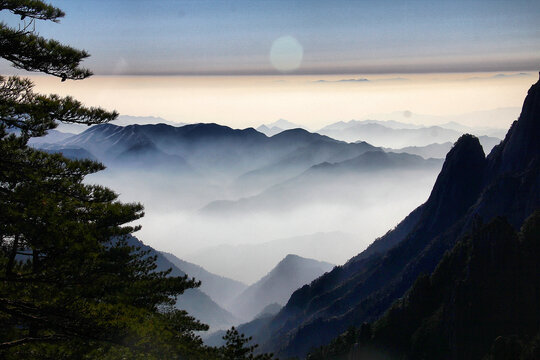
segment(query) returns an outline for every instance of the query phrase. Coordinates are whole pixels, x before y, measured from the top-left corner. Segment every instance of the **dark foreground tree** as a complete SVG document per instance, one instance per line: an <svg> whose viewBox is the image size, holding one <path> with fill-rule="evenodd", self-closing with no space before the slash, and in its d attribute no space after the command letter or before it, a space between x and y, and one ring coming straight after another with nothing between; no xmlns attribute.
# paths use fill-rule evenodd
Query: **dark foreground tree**
<svg viewBox="0 0 540 360"><path fill-rule="evenodd" d="M0 358L12 359L29 358L169 359L219 359L222 349L207 348L194 332L208 329L185 312L174 308L177 296L199 284L185 277L169 277L167 272L155 272L155 259L140 250L127 246L122 237L138 229L128 224L144 215L140 204L123 204L117 201L117 195L105 187L83 184L85 176L104 169L103 165L89 160L70 160L59 154L50 154L28 147L30 137L43 136L60 122L93 125L113 120L118 114L97 108L88 108L70 97L34 94L32 81L17 77L0 77ZM20 17L23 24L18 28L11 28L0 22L0 57L9 61L17 68L49 74L64 80L81 80L92 74L79 66L89 54L36 35L33 31L36 20L56 21L64 15L61 10L37 0L0 0L0 11L8 11Z"/></svg>
<svg viewBox="0 0 540 360"><path fill-rule="evenodd" d="M266 354L254 355L255 350L259 345L249 345L249 343L252 339L252 337L247 337L243 334L241 334L233 326L223 337L226 343L220 350L220 359L227 360L242 360L246 359L253 360L270 360L273 358L272 354Z"/></svg>

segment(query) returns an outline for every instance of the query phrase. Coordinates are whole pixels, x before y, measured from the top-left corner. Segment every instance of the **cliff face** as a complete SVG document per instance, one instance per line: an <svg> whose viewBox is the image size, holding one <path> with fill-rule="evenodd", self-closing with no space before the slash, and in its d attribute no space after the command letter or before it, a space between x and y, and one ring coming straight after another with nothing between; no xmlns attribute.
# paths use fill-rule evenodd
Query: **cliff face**
<svg viewBox="0 0 540 360"><path fill-rule="evenodd" d="M398 298L402 297L421 273L431 274L447 250L452 249L459 237L468 232L478 222L487 222L498 216L505 216L514 227L519 228L527 216L540 206L540 147L540 86L538 82L530 88L520 118L512 126L503 142L492 150L487 160L477 139L470 135L463 135L448 154L440 174L428 200L392 231L374 243L365 253L352 258L349 262L296 291L291 297L288 303L269 325L270 337L254 333L256 339L265 343L262 349L274 351L283 356L303 355L312 347L326 343L350 326L378 318Z"/></svg>
<svg viewBox="0 0 540 360"><path fill-rule="evenodd" d="M488 157L489 165L488 179L492 179L497 176L509 173L522 171L530 166L531 162L538 158L538 154L540 151L540 142L537 135L540 134L540 79L537 83L531 86L525 99L519 119L513 123L503 142L494 148Z"/></svg>
<svg viewBox="0 0 540 360"><path fill-rule="evenodd" d="M515 228L519 228L524 219L537 208L540 197L540 86L540 80L528 90L519 119L513 123L503 142L494 148L487 158L487 168L485 178L485 189L473 212L486 221L503 214Z"/></svg>

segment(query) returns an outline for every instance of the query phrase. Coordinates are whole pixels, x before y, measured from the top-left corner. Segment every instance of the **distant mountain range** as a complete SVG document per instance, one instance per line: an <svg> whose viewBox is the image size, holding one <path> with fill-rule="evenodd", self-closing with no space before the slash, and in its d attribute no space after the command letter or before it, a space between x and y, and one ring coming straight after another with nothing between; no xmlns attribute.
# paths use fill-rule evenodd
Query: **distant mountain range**
<svg viewBox="0 0 540 360"><path fill-rule="evenodd" d="M487 153L500 141L500 137L504 137L504 130L495 128L481 127L477 128L465 126L453 120L437 126L426 126L391 120L352 120L347 122L341 121L326 126L316 131L317 133L331 137L335 139L350 142L364 141L373 145L396 148L409 147L418 147L449 142L453 144L461 134L468 133L482 137L481 141ZM303 126L281 119L273 123L259 126L256 130L268 136L272 136L284 131L296 128L305 128Z"/></svg>
<svg viewBox="0 0 540 360"><path fill-rule="evenodd" d="M394 301L404 296L422 274L431 274L442 260L446 251L451 251L463 236L476 228L483 222L490 222L502 216L512 229L519 229L527 217L540 207L540 81L528 91L519 120L514 122L503 142L495 147L487 158L476 136L462 135L447 155L441 171L427 201L412 212L395 228L377 240L364 251L338 267L295 292L281 311L251 334L262 346L262 351L275 351L282 357L303 356L312 348L329 342L352 325L360 326L363 322L376 320L387 311ZM497 341L491 328L492 317L484 317L487 322L477 323L474 333L478 335L485 332L491 336L475 343L480 354L487 354L490 344ZM445 358L462 358L459 354L467 355L467 348L456 348L455 338L447 338L451 342L437 343ZM531 328L523 329L531 338L539 331L540 295L537 290L528 294L534 298L533 312L529 312L536 322ZM493 256L500 254L502 262L516 252L490 249L489 242L479 239ZM472 302L474 289L454 301ZM502 302L500 310L494 309L487 314L497 317L500 312L509 315ZM493 323L496 327L505 326L502 318ZM503 246L505 239L495 241ZM407 326L409 320L405 318L403 325ZM435 313L445 317L445 313Z"/></svg>
<svg viewBox="0 0 540 360"><path fill-rule="evenodd" d="M340 122L328 126L318 131L323 136L300 129L298 125L282 120L267 125L282 129L278 134L268 137L253 129L237 130L215 124L198 124L186 125L172 123L159 118L144 118L123 116L117 122L121 124L140 123L144 125L129 125L123 126L108 124L93 126L79 134L64 133L53 130L45 137L33 139L35 146L51 151L62 151L76 157L86 154L115 167L170 170L185 173L204 172L224 175L239 176L235 186L253 193L297 175L311 166L324 162L337 162L347 160L376 148L369 144L382 145L394 149L398 152L408 152L426 157L441 157L445 147L434 143L453 143L463 131L433 126L424 127L393 121L380 121L372 120ZM501 140L483 135L481 141L487 152ZM160 124L149 124L162 120ZM86 151L77 153L78 148ZM349 144L345 142L359 142L356 144ZM459 124L451 124L457 129Z"/></svg>
<svg viewBox="0 0 540 360"><path fill-rule="evenodd" d="M278 210L284 208L293 209L296 204L306 205L312 202L317 202L323 199L327 202L351 201L351 196L360 196L359 191L355 194L347 191L350 186L356 187L362 179L364 186L364 191L368 192L373 191L368 198L373 198L379 183L369 181L383 174L390 179L396 172L429 171L438 171L443 161L435 159L424 159L416 155L391 153L386 153L382 151L369 151L350 159L334 163L323 162L313 166L301 174L282 183L272 186L255 196L243 198L233 201L222 200L212 202L200 210L205 213L221 215L227 215L235 212L256 211L267 211ZM358 182L353 180L356 176ZM318 196L313 196L314 192Z"/></svg>
<svg viewBox="0 0 540 360"><path fill-rule="evenodd" d="M252 193L257 193L273 185L281 183L301 174L312 166L325 162L338 162L350 159L369 151L380 150L365 142L353 143L347 143L335 140L328 137L317 134L312 134L304 130L299 129L295 129L280 133L275 137L283 137L285 141L295 142L300 137L308 139L305 143L269 164L243 174L236 179L233 185L244 190L251 190Z"/></svg>
<svg viewBox="0 0 540 360"><path fill-rule="evenodd" d="M348 142L364 141L374 145L395 148L399 148L411 146L425 146L435 143L455 142L463 133L474 131L473 129L459 128L455 126L451 129L440 126L430 126L426 127L407 124L394 121L378 121L370 120L358 121L352 120L348 122L340 122L329 125L317 131L319 133L340 140ZM492 142L501 140L493 137L486 137L486 140Z"/></svg>
<svg viewBox="0 0 540 360"><path fill-rule="evenodd" d="M494 109L475 111L452 115L437 115L421 114L409 111L398 111L387 113L370 114L359 120L376 119L379 121L395 121L399 123L430 124L437 124L442 127L476 135L485 135L503 138L506 132L506 128L515 120L518 118L521 109L518 107L506 107Z"/></svg>
<svg viewBox="0 0 540 360"><path fill-rule="evenodd" d="M60 151L65 148L82 148L106 163L128 166L141 166L132 163L147 153L153 162L172 167L182 166L191 167L199 171L235 173L240 174L273 164L292 153L315 143L332 144L340 148L334 152L343 151L343 147L359 148L364 145L348 144L300 129L287 130L269 138L253 129L235 130L228 127L215 124L198 124L175 127L163 124L147 125L131 125L123 127L110 124L105 124L92 127L82 133L43 147L47 149Z"/></svg>
<svg viewBox="0 0 540 360"><path fill-rule="evenodd" d="M267 124L263 124L256 128L256 130L270 137L275 135L286 130L298 128L304 129L308 130L304 126L290 122L284 119L280 119L272 123Z"/></svg>
<svg viewBox="0 0 540 360"><path fill-rule="evenodd" d="M186 125L185 123L169 121L159 117L149 116L139 116L121 115L115 120L111 123L118 126L125 126L137 124L137 125L160 124L165 124L173 126L181 126ZM57 130L65 133L78 134L88 129L88 125L65 123L60 123L57 128Z"/></svg>
<svg viewBox="0 0 540 360"><path fill-rule="evenodd" d="M385 152L406 153L411 154L418 155L426 159L431 158L445 158L447 153L448 153L454 144L451 142L446 142L441 144L437 143L432 144L424 146L411 146L398 149L383 148ZM485 136L479 136L478 138L482 146L485 153L489 153L493 148L501 142L501 140L497 138Z"/></svg>

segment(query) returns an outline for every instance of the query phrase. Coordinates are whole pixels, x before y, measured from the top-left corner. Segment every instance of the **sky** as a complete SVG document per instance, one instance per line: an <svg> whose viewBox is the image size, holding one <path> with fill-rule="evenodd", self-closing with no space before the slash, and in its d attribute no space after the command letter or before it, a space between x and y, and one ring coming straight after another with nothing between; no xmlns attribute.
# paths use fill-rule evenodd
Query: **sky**
<svg viewBox="0 0 540 360"><path fill-rule="evenodd" d="M409 111L413 113L443 116L512 107L518 112L528 88L537 78L540 62L540 1L403 1L235 0L196 1L88 0L82 1L54 0L53 4L64 10L66 15L59 24L39 21L34 26L39 34L88 51L92 56L82 63L96 74L88 80L61 82L55 78L30 74L39 92L72 95L86 104L118 110L122 115L157 116L169 121L188 123L214 122L240 128L273 122L281 118L315 129L333 122L364 118L370 115ZM0 60L0 74L27 74ZM15 27L20 24L19 17L0 11L0 19ZM506 129L514 118L487 124Z"/></svg>
<svg viewBox="0 0 540 360"><path fill-rule="evenodd" d="M459 1L383 1L258 0L196 0L192 1L94 0L77 1L57 0L51 2L67 12L60 24L36 22L36 30L41 34L86 50L93 56L84 63L99 75L234 75L297 74L407 73L535 70L540 64L540 2L536 0L499 1L495 0ZM0 18L12 24L16 17L3 13Z"/></svg>

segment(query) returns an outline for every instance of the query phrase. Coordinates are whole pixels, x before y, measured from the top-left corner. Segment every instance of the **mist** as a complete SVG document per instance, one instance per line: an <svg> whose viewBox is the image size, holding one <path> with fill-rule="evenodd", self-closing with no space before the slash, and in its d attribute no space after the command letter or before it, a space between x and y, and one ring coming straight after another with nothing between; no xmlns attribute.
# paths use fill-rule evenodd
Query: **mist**
<svg viewBox="0 0 540 360"><path fill-rule="evenodd" d="M256 282L287 255L291 254L339 265L364 249L378 237L383 235L427 199L443 162L442 158L430 158L430 148L423 149L422 156L382 149L365 142L350 143L297 128L286 130L269 137L251 128L240 130L216 124L195 124L178 127L164 124L120 126L105 124L92 127L81 133L52 144L40 144L46 151L59 151L72 156L91 156L107 165L106 170L87 177L86 182L104 185L116 191L123 202L141 202L145 208L145 217L137 222L143 227L136 235L140 240L158 250L172 253L180 259L193 262L211 272L250 284ZM436 149L442 157L443 151Z"/></svg>
<svg viewBox="0 0 540 360"><path fill-rule="evenodd" d="M212 272L251 284L266 274L282 257L293 251L298 255L336 264L341 264L368 246L374 239L393 227L412 210L426 200L440 167L436 165L428 169L416 170L393 170L375 171L356 174L305 174L264 190L254 196L243 197L236 189L231 189L229 176L198 177L197 181L143 171L126 173L107 170L90 178L94 182L106 185L120 193L120 200L128 202L138 201L144 203L146 216L139 222L143 229L136 235L156 249L170 252L183 259L200 265ZM235 246L237 251L228 256L212 256L214 248L224 245ZM292 239L288 246L268 246L268 242L281 239ZM315 250L306 238L315 238L321 234L327 234L325 241L317 241ZM251 246L251 251L242 255L242 246ZM266 251L260 253L253 249L258 245ZM220 199L218 208L210 208ZM304 237L303 242L293 238ZM245 266L250 262L255 266Z"/></svg>

